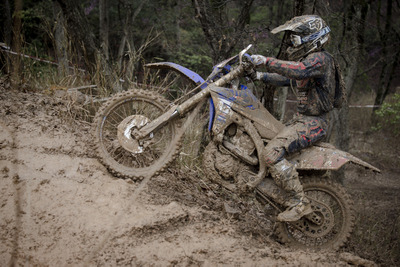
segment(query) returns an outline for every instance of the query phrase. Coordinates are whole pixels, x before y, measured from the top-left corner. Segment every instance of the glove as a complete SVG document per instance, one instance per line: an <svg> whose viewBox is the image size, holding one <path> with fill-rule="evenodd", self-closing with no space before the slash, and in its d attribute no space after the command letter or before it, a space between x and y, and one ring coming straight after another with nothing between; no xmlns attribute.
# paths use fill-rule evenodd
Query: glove
<svg viewBox="0 0 400 267"><path fill-rule="evenodd" d="M262 79L264 75L264 73L262 72L254 71L248 76L254 81L262 80Z"/></svg>
<svg viewBox="0 0 400 267"><path fill-rule="evenodd" d="M260 55L253 55L251 56L252 60L252 63L254 66L265 65L267 61L267 57Z"/></svg>

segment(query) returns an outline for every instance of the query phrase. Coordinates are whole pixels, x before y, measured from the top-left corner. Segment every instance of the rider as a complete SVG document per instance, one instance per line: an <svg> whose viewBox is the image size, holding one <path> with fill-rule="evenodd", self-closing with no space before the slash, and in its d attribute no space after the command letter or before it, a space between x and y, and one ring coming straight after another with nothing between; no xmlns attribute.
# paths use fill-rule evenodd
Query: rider
<svg viewBox="0 0 400 267"><path fill-rule="evenodd" d="M297 88L297 114L278 135L266 145L264 152L265 161L276 184L285 190L289 196L286 202L287 209L278 215L278 221L295 221L312 212L311 204L305 195L294 165L283 157L307 147L325 137L328 124L327 118L328 112L334 108L335 96L337 64L331 55L322 49L329 39L330 29L322 18L316 15L306 15L293 18L282 25L272 30L273 34L284 31L290 36L290 43L287 52L289 61L279 60L275 58L258 55L251 55L254 66L266 66L267 72L254 72L253 79L261 80L267 83L279 86L286 86L295 84Z"/></svg>

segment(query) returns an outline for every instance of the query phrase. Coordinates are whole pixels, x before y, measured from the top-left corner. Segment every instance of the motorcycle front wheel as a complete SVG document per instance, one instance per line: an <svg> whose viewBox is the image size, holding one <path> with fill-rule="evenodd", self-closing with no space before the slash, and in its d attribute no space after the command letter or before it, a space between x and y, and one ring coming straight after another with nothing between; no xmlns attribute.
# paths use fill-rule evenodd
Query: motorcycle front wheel
<svg viewBox="0 0 400 267"><path fill-rule="evenodd" d="M276 235L281 242L297 248L316 250L326 249L335 250L341 247L349 238L354 225L354 220L353 203L350 197L342 186L336 182L321 178L313 177L305 177L302 181L304 191L306 195L311 201L314 212L314 222L312 216L306 216L296 222L289 223L283 222L277 222Z"/></svg>
<svg viewBox="0 0 400 267"><path fill-rule="evenodd" d="M94 137L98 158L107 169L117 177L130 178L134 180L140 180L147 176L151 176L163 170L177 155L180 145L180 139L176 138L178 127L176 121L167 123L164 127L151 135L151 144L147 145L141 153L133 153L125 149L120 143L118 136L118 126L128 117L134 115L139 116L146 121L151 121L163 114L169 102L160 95L154 92L137 89L118 93L101 106L94 119L95 130Z"/></svg>

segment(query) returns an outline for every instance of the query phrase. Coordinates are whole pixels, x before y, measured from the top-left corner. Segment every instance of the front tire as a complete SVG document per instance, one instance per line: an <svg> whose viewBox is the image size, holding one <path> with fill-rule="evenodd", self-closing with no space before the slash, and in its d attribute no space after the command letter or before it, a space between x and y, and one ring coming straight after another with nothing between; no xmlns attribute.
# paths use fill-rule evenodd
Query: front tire
<svg viewBox="0 0 400 267"><path fill-rule="evenodd" d="M306 195L311 201L313 206L314 214L318 215L321 220L319 225L304 217L298 221L293 223L277 222L276 235L281 242L288 244L293 247L298 248L316 250L326 249L335 250L343 246L350 236L354 225L354 218L353 203L350 197L342 186L336 182L330 180L313 177L307 177L302 180L303 188Z"/></svg>
<svg viewBox="0 0 400 267"><path fill-rule="evenodd" d="M161 96L154 92L134 89L132 90L118 93L101 106L94 119L95 130L94 134L94 138L96 145L96 149L99 159L102 163L111 173L119 177L130 178L136 180L156 174L168 165L177 155L180 145L180 138L177 138L177 123L174 121L168 123L161 129L154 133L151 144L145 148L142 153L132 153L124 149L118 141L117 130L119 124L127 117L133 115L139 115L146 118L151 121L163 114L169 102Z"/></svg>

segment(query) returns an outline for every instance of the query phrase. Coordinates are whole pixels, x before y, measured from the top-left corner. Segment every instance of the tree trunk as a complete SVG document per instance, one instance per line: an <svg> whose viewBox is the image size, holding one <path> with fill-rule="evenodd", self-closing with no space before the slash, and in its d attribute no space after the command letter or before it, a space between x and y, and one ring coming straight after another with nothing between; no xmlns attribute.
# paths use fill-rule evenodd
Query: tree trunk
<svg viewBox="0 0 400 267"><path fill-rule="evenodd" d="M250 18L250 9L254 0L234 1L240 8L241 11L237 18L226 18L227 10L227 2L217 2L210 0L192 0L192 4L195 11L195 17L200 23L206 38L206 41L212 51L212 55L213 63L215 64L230 56L237 43L241 38L244 31L245 27L249 22ZM229 25L232 21L235 25Z"/></svg>
<svg viewBox="0 0 400 267"><path fill-rule="evenodd" d="M66 36L65 27L66 27L63 13L61 8L58 2L53 2L53 11L55 22L54 34L55 38L55 45L56 53L58 64L58 74L60 78L65 77L68 73L69 67L67 51L67 45L68 41Z"/></svg>
<svg viewBox="0 0 400 267"><path fill-rule="evenodd" d="M10 46L12 41L12 20L11 9L9 0L5 0L5 14L4 14L6 18L4 28L4 35L5 39L4 40L7 45Z"/></svg>
<svg viewBox="0 0 400 267"><path fill-rule="evenodd" d="M104 58L107 63L109 62L109 14L108 9L109 11L108 4L108 0L100 0L99 5L99 21L100 41L100 46L102 54Z"/></svg>
<svg viewBox="0 0 400 267"><path fill-rule="evenodd" d="M179 5L176 5L174 8L174 12L175 16L174 19L175 25L176 43L176 51L179 52L181 51L181 35L180 24L181 22L179 16L180 9Z"/></svg>
<svg viewBox="0 0 400 267"><path fill-rule="evenodd" d="M364 50L364 41L365 23L368 11L368 3L365 1L353 1L348 7L348 11L345 10L346 18L344 16L342 41L340 43L340 49L350 51L343 54L346 64L343 73L347 91L348 98L350 97L353 90L354 81L355 81L362 58L362 54ZM340 111L336 110L332 111L332 116L330 130L328 134L329 139L328 140L340 149L347 151L349 147L348 107L346 104Z"/></svg>
<svg viewBox="0 0 400 267"><path fill-rule="evenodd" d="M77 56L76 60L84 64L86 68L90 72L95 71L94 67L96 63L96 55L98 50L95 44L93 31L90 27L90 25L85 17L80 5L81 1L75 0L53 0L59 3L65 17L67 26L68 34L72 43L74 51Z"/></svg>
<svg viewBox="0 0 400 267"><path fill-rule="evenodd" d="M275 87L270 85L266 85L264 90L263 101L264 105L270 113L272 113L277 119L282 121L285 115L286 101L288 93L288 87L279 88L278 96L278 100L276 108L274 108L274 97ZM287 47L286 43L288 43L289 35L285 33L281 43L280 49L276 58L284 60L287 60L287 53L286 51ZM303 14L305 9L305 0L295 0L293 7L293 12L294 16L298 16ZM282 10L284 2L284 0L278 5ZM277 24L282 24L285 22L281 22Z"/></svg>
<svg viewBox="0 0 400 267"><path fill-rule="evenodd" d="M134 25L134 21L141 11L143 7L149 0L143 0L135 10L129 9L127 12L123 29L123 35L118 51L118 70L122 77L126 81L132 79L133 63L133 59L131 57L134 55L135 51L134 43L130 33L132 25ZM130 55L128 64L124 64L124 56L126 51L126 47L128 47L128 51Z"/></svg>
<svg viewBox="0 0 400 267"><path fill-rule="evenodd" d="M10 5L9 0L5 0L5 13L4 36L4 41L7 46L10 46L12 42L12 26L13 26L12 22L11 9ZM8 75L11 71L11 63L10 58L8 54L6 56L4 53L5 61L5 71Z"/></svg>
<svg viewBox="0 0 400 267"><path fill-rule="evenodd" d="M277 98L278 100L276 104L275 112L275 116L279 121L283 122L284 120L286 108L286 101L288 93L288 87L282 87L278 90L277 94Z"/></svg>
<svg viewBox="0 0 400 267"><path fill-rule="evenodd" d="M11 46L13 51L17 53L21 53L22 51L22 39L21 30L22 28L21 21L23 2L22 0L16 0L15 2L15 6L13 20L13 42ZM21 83L21 67L22 61L20 56L16 55L16 56L11 57L12 61L12 68L11 83L14 88L18 88Z"/></svg>
<svg viewBox="0 0 400 267"><path fill-rule="evenodd" d="M343 73L347 92L347 97L349 98L353 90L353 86L358 72L359 66L362 60L362 54L364 50L364 39L365 25L368 9L368 3L365 1L359 1L355 0L351 4L348 12L345 12L347 15L343 24L343 31L342 42L339 43L343 50L347 49L349 52L343 54L346 63L344 72ZM349 108L347 103L339 110L334 109L331 113L330 126L328 132L327 140L332 143L337 147L345 151L349 150L349 142L350 138L349 127L349 118L348 120ZM338 181L343 182L344 176L344 170L343 168L333 174L333 178L337 179Z"/></svg>
<svg viewBox="0 0 400 267"><path fill-rule="evenodd" d="M118 78L113 74L110 61L109 48L109 7L108 0L99 0L99 25L100 53L99 57L100 63L100 72L102 73L104 85L109 88L112 88L114 92L118 92L122 90L119 85Z"/></svg>
<svg viewBox="0 0 400 267"><path fill-rule="evenodd" d="M117 57L118 73L123 77L125 74L123 61L125 52L125 48L128 36L129 26L130 28L128 21L129 21L130 13L129 11L127 14L127 17L125 21L123 29L123 33L120 44L119 45L118 53Z"/></svg>
<svg viewBox="0 0 400 267"><path fill-rule="evenodd" d="M391 80L390 77L390 72L392 72L391 64L397 65L388 55L388 44L393 45L389 42L392 29L392 7L393 3L392 0L387 0L386 14L386 18L384 32L380 31L380 11L381 1L379 1L379 7L377 11L378 24L378 28L380 39L382 43L382 67L379 82L379 84L374 104L374 108L373 111L376 111L383 102L388 92L390 85ZM371 118L375 119L375 115Z"/></svg>

